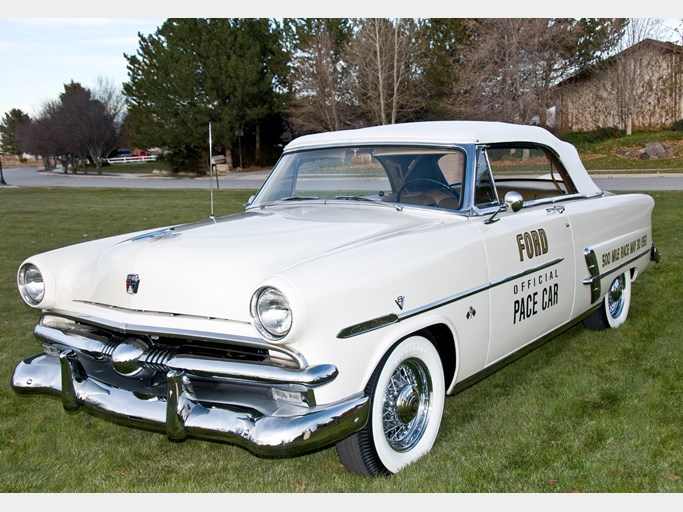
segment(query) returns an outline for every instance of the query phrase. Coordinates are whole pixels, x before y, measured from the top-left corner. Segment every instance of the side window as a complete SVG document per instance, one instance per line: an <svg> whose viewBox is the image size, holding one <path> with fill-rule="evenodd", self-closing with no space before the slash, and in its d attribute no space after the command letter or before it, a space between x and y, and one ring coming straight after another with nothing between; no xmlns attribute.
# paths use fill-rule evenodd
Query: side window
<svg viewBox="0 0 683 512"><path fill-rule="evenodd" d="M575 193L575 189L562 166L554 155L542 146L503 145L488 147L486 151L498 197L502 199L507 191L515 191L521 194L525 202L547 199L552 199L565 195Z"/></svg>
<svg viewBox="0 0 683 512"><path fill-rule="evenodd" d="M476 173L475 189L474 202L477 207L484 208L499 204L498 198L494 184L490 165L487 153L484 148L479 148L477 152Z"/></svg>

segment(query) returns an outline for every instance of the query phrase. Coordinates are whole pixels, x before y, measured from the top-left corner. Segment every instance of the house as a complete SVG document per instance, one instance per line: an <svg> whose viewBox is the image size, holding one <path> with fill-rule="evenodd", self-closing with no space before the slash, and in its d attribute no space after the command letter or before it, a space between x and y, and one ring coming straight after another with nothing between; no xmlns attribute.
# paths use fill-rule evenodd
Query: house
<svg viewBox="0 0 683 512"><path fill-rule="evenodd" d="M683 47L672 43L646 39L594 66L587 68L558 84L555 88L556 129L560 132L581 132L614 126L629 133L636 130L653 130L670 128L674 122L683 119Z"/></svg>

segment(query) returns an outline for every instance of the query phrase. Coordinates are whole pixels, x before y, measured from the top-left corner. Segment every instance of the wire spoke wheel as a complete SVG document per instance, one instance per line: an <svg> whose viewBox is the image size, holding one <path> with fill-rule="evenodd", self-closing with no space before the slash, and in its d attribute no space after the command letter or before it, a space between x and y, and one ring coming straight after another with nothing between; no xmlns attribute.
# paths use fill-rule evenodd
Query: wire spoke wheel
<svg viewBox="0 0 683 512"><path fill-rule="evenodd" d="M438 352L432 342L422 336L411 336L397 343L378 365L366 387L366 393L371 399L371 409L368 421L363 428L351 436L337 443L337 452L344 466L352 472L372 476L393 474L417 460L431 450L439 431L445 400L445 382L442 363Z"/></svg>
<svg viewBox="0 0 683 512"><path fill-rule="evenodd" d="M583 323L588 329L595 330L602 330L621 326L627 319L630 307L631 297L631 279L630 272L627 271L617 276L611 283L599 308L590 316L584 319Z"/></svg>
<svg viewBox="0 0 683 512"><path fill-rule="evenodd" d="M607 295L607 309L611 317L616 319L622 314L625 303L624 291L625 287L625 278L623 274L612 282L610 289Z"/></svg>
<svg viewBox="0 0 683 512"><path fill-rule="evenodd" d="M419 360L411 359L398 366L392 375L384 398L383 415L384 434L390 446L397 451L405 451L411 449L422 437L429 420L432 385L427 370Z"/></svg>

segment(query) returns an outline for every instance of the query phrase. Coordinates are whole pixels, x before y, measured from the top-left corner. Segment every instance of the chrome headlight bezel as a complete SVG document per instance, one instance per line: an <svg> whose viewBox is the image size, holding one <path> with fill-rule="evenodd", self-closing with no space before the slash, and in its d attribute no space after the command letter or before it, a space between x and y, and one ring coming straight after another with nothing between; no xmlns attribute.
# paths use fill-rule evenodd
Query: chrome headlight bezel
<svg viewBox="0 0 683 512"><path fill-rule="evenodd" d="M19 270L17 280L19 291L22 298L29 306L36 307L45 299L46 291L45 280L41 271L34 263L24 263Z"/></svg>
<svg viewBox="0 0 683 512"><path fill-rule="evenodd" d="M287 297L279 289L270 286L266 286L258 289L252 296L250 303L250 312L253 323L256 328L261 335L268 340L273 341L277 341L281 340L287 336L291 330L293 323L293 314Z"/></svg>

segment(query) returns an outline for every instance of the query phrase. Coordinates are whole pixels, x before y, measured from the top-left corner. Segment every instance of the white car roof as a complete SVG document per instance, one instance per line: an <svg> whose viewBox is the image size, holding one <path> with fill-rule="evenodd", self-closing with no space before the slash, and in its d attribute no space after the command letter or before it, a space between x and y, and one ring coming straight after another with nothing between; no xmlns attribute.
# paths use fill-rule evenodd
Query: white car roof
<svg viewBox="0 0 683 512"><path fill-rule="evenodd" d="M542 127L498 122L476 121L429 121L377 126L307 135L296 138L285 147L284 152L323 147L374 144L431 144L435 145L478 144L513 142L529 142L541 144L551 148L558 154L580 193L590 196L601 194L600 190L594 183L586 171L574 146L561 140Z"/></svg>

